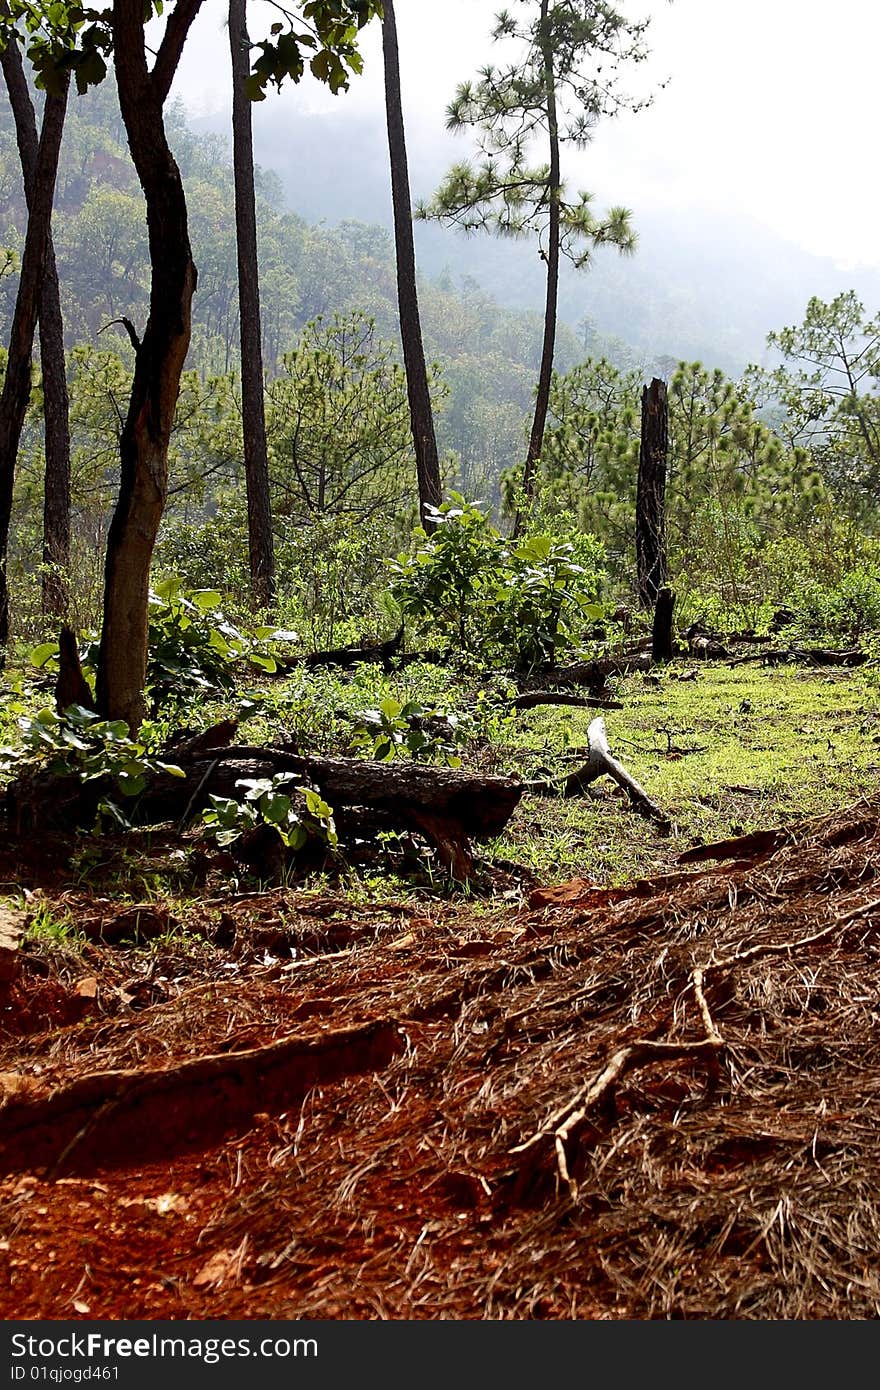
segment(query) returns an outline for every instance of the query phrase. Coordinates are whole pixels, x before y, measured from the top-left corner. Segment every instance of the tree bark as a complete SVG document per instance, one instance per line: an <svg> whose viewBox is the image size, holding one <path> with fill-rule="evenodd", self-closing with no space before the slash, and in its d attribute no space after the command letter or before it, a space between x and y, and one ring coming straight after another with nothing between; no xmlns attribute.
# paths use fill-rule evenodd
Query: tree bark
<svg viewBox="0 0 880 1390"><path fill-rule="evenodd" d="M549 0L541 0L540 39L543 60L550 156L548 189L549 211L547 253L542 255L547 267L547 278L542 353L534 414L522 483L523 498L528 504L534 496L536 467L542 452L551 387L557 323L560 252L561 166L553 54L549 32ZM512 535L520 535L523 520L522 507L517 505Z"/></svg>
<svg viewBox="0 0 880 1390"><path fill-rule="evenodd" d="M67 103L67 85L66 81L62 94L46 96L19 283L10 338L6 373L0 404L0 665L9 639L9 601L7 571L7 557L15 468L21 433L30 396L32 352L43 279L59 155Z"/></svg>
<svg viewBox="0 0 880 1390"><path fill-rule="evenodd" d="M642 608L653 608L666 581L667 569L665 532L665 498L668 451L668 408L666 384L655 377L649 386L643 388L641 438L636 507L636 531L637 591Z"/></svg>
<svg viewBox="0 0 880 1390"><path fill-rule="evenodd" d="M67 615L70 548L70 450L69 409L61 302L51 227L47 233L45 264L39 290L38 310L44 410L45 458L43 537L42 612L62 619ZM0 57L15 123L26 202L30 213L37 176L39 141L34 108L17 44L10 42L0 53Z"/></svg>
<svg viewBox="0 0 880 1390"><path fill-rule="evenodd" d="M385 0L383 26L386 114L391 172L399 313L413 439L416 458L421 523L427 532L435 528L426 507L439 507L442 497L442 485L418 303L411 202L401 94L396 20L393 0Z"/></svg>
<svg viewBox="0 0 880 1390"><path fill-rule="evenodd" d="M171 14L152 74L147 69L142 3L138 0L113 0L112 23L119 104L135 166L145 196L151 267L150 310L143 338L137 349L131 396L120 442L121 483L108 537L105 571L103 622L97 674L97 706L103 718L123 719L134 733L145 714L144 689L146 675L150 562L167 496L169 443L181 376L190 340L192 298L198 279L190 248L186 203L180 173L167 142L162 109L185 38L202 0L180 0Z"/></svg>
<svg viewBox="0 0 880 1390"><path fill-rule="evenodd" d="M255 608L269 608L275 596L275 564L266 434L254 174L251 104L244 87L250 68L250 46L246 18L246 0L229 0L229 33L232 68L232 121L241 359L242 411L252 601Z"/></svg>

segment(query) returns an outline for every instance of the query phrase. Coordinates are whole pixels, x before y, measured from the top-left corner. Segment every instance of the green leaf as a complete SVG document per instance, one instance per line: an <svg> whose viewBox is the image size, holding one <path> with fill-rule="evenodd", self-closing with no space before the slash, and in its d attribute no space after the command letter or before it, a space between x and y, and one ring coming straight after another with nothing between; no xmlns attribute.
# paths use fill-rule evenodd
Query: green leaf
<svg viewBox="0 0 880 1390"><path fill-rule="evenodd" d="M259 809L265 821L271 824L278 825L284 824L289 820L291 809L291 796L275 791L265 793L260 801Z"/></svg>
<svg viewBox="0 0 880 1390"><path fill-rule="evenodd" d="M153 592L158 598L166 601L170 601L178 596L182 587L182 582L179 576L175 575L170 575L156 583L153 587Z"/></svg>
<svg viewBox="0 0 880 1390"><path fill-rule="evenodd" d="M167 763L163 761L157 760L154 766L171 776L177 778L186 778L186 771L178 765Z"/></svg>
<svg viewBox="0 0 880 1390"><path fill-rule="evenodd" d="M297 821L287 833L285 839L289 847L296 851L303 848L306 844L308 840L308 834L305 827Z"/></svg>
<svg viewBox="0 0 880 1390"><path fill-rule="evenodd" d="M215 590L197 590L191 594L192 601L201 612L207 612L212 611L218 608L222 600L221 594Z"/></svg>
<svg viewBox="0 0 880 1390"><path fill-rule="evenodd" d="M36 667L41 668L45 666L52 658L57 657L59 650L59 646L58 642L47 642L34 647L29 653L29 662Z"/></svg>
<svg viewBox="0 0 880 1390"><path fill-rule="evenodd" d="M274 673L278 668L278 664L274 657L268 655L255 652L250 652L248 659L250 663L269 673Z"/></svg>

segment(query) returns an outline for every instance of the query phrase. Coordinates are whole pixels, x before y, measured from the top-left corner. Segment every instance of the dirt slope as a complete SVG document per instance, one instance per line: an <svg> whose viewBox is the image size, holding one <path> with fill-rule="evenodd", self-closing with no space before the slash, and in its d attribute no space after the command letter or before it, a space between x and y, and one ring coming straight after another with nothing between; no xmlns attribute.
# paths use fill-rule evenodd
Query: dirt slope
<svg viewBox="0 0 880 1390"><path fill-rule="evenodd" d="M880 821L880 797L786 833L786 844L730 845L727 860L607 891L579 882L534 894L527 908L440 907L431 917L397 905L365 911L302 902L288 890L230 904L227 927L239 941L282 921L293 959L212 949L204 979L152 981L153 995L126 984L122 950L90 946L81 968L98 986L25 970L0 1012L0 1260L3 1316L350 1318L874 1318L880 1311Z"/></svg>

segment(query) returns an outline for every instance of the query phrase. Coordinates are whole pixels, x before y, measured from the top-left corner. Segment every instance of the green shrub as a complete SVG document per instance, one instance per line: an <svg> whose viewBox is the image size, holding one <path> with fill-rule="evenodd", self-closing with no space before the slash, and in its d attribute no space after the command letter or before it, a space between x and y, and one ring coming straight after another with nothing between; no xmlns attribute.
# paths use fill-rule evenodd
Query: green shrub
<svg viewBox="0 0 880 1390"><path fill-rule="evenodd" d="M455 715L426 706L415 700L403 703L389 696L383 699L376 708L358 712L352 736L352 747L365 753L367 757L381 761L402 757L425 763L440 763L453 768L461 765L458 749L469 737L468 724Z"/></svg>
<svg viewBox="0 0 880 1390"><path fill-rule="evenodd" d="M297 633L263 625L248 633L230 622L221 609L222 596L215 590L186 591L179 576L171 575L158 581L150 591L146 688L155 709L178 698L189 699L193 694L230 691L235 683L236 669L243 662L251 667L270 673L277 670L277 644L299 641ZM58 641L49 641L30 650L30 663L53 672L58 668ZM85 675L94 682L98 653L98 638L94 633L85 634L80 654Z"/></svg>
<svg viewBox="0 0 880 1390"><path fill-rule="evenodd" d="M418 550L389 563L392 575L391 592L405 618L414 619L419 628L436 633L452 649L488 656L496 652L522 670L554 663L559 648L577 644L585 623L603 615L595 601L602 586L604 550L592 537L559 538L544 534L531 535L518 542L502 538L479 507L453 492L448 502L432 512L437 525L430 537L420 530Z"/></svg>
<svg viewBox="0 0 880 1390"><path fill-rule="evenodd" d="M213 838L222 846L233 845L247 832L264 825L272 827L286 848L299 852L311 839L335 849L337 838L332 809L313 788L305 787L292 787L289 774L280 773L271 778L241 779L235 785L244 789L243 800L210 795L211 806L203 812L203 820Z"/></svg>
<svg viewBox="0 0 880 1390"><path fill-rule="evenodd" d="M603 608L594 601L600 587L601 577L598 568L590 568L578 562L575 545L569 541L559 541L547 535L532 535L515 547L505 547L501 554L502 566L490 605L490 634L505 652L511 654L518 671L553 664L560 648L576 646L585 621L594 621L603 615Z"/></svg>
<svg viewBox="0 0 880 1390"><path fill-rule="evenodd" d="M51 709L42 709L34 717L22 716L19 720L22 748L0 748L0 772L21 772L26 769L45 770L59 777L76 775L83 783L110 777L123 798L131 799L143 791L149 776L162 772L181 777L185 775L179 767L150 755L144 742L131 738L125 721L102 720L94 712L73 704L60 715ZM99 824L102 813L126 828L128 821L122 809L113 801L105 800L98 804Z"/></svg>
<svg viewBox="0 0 880 1390"><path fill-rule="evenodd" d="M474 651L485 639L488 627L485 606L496 586L501 552L501 538L480 507L454 491L440 509L430 508L429 513L437 527L429 538L420 527L415 533L420 543L413 555L402 555L388 563L392 576L391 592L404 617L414 619L419 627L430 627L442 640L467 652Z"/></svg>
<svg viewBox="0 0 880 1390"><path fill-rule="evenodd" d="M880 567L859 567L846 573L836 585L827 587L817 583L809 584L799 598L798 625L809 634L826 637L849 644L857 644L870 635L880 633Z"/></svg>

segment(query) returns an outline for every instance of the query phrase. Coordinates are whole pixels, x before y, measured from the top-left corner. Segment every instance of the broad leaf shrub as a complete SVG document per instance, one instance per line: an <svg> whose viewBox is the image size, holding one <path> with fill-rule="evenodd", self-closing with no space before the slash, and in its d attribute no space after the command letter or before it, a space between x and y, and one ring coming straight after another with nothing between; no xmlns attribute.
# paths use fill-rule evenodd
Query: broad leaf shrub
<svg viewBox="0 0 880 1390"><path fill-rule="evenodd" d="M454 491L439 509L431 507L427 509L437 528L429 538L422 528L416 528L417 549L410 555L402 554L389 562L392 594L405 618L413 619L420 628L430 628L444 642L465 652L474 652L485 638L487 629L487 606L491 600L500 557L501 541L498 533L478 506Z"/></svg>
<svg viewBox="0 0 880 1390"><path fill-rule="evenodd" d="M147 691L156 710L178 698L190 699L194 694L227 693L234 687L237 668L243 663L256 670L272 673L278 669L277 646L298 641L298 633L262 625L247 633L228 620L221 607L222 595L216 590L186 591L178 575L170 575L158 581L149 593ZM30 650L30 664L50 671L58 671L58 641L49 641ZM99 639L92 633L85 635L80 652L84 673L94 686Z"/></svg>
<svg viewBox="0 0 880 1390"><path fill-rule="evenodd" d="M417 547L413 553L389 562L392 595L404 617L445 642L448 650L484 656L497 653L521 670L554 664L559 649L578 645L585 624L602 616L603 608L596 602L604 581L604 550L593 537L562 538L539 533L514 542L501 537L480 507L454 492L440 508L430 510L437 529L429 536L420 528L415 532Z"/></svg>
<svg viewBox="0 0 880 1390"><path fill-rule="evenodd" d="M244 789L242 800L210 795L211 805L202 814L209 835L222 847L232 846L246 833L264 825L272 827L285 847L294 851L302 850L311 840L334 850L338 840L332 809L315 789L305 786L294 788L288 775L282 773L270 778L240 779L235 785Z"/></svg>
<svg viewBox="0 0 880 1390"><path fill-rule="evenodd" d="M126 722L102 720L94 712L73 704L60 715L51 709L42 709L34 717L22 716L18 721L23 746L18 749L0 748L0 772L46 771L57 777L75 776L82 782L111 778L121 797L129 801L143 790L150 776L161 773L184 777L182 769L149 753L144 743L131 738ZM98 804L98 830L103 814L124 828L129 828L129 821L118 802L105 799Z"/></svg>
<svg viewBox="0 0 880 1390"><path fill-rule="evenodd" d="M378 707L356 713L351 742L352 748L377 761L387 761L400 758L426 763L441 763L450 768L462 766L458 750L470 738L470 724L459 716L426 706L415 700L403 702L389 696L380 701Z"/></svg>
<svg viewBox="0 0 880 1390"><path fill-rule="evenodd" d="M236 665L243 661L255 668L270 673L277 671L276 643L297 641L297 634L267 626L258 627L251 633L244 632L227 619L221 608L222 598L217 590L197 590L187 594L178 575L171 575L159 581L150 592L147 685L154 704L158 707L176 696L216 690L229 691L234 683Z"/></svg>
<svg viewBox="0 0 880 1390"><path fill-rule="evenodd" d="M525 670L554 664L558 650L577 645L585 622L593 622L602 617L604 608L594 600L601 583L600 559L603 552L596 542L592 565L581 563L574 542L541 535L532 535L515 547L503 549L503 564L498 578L489 630L491 636L505 652L512 653L517 670Z"/></svg>

